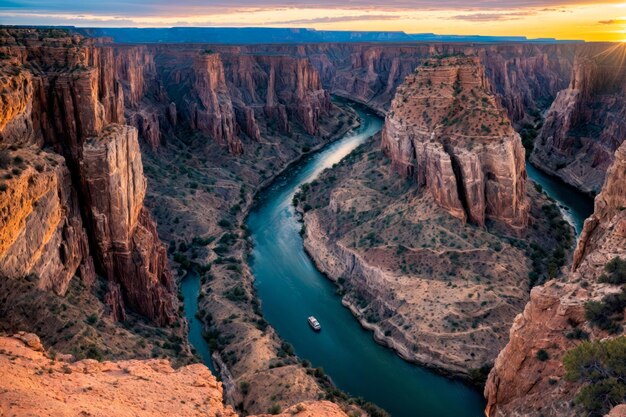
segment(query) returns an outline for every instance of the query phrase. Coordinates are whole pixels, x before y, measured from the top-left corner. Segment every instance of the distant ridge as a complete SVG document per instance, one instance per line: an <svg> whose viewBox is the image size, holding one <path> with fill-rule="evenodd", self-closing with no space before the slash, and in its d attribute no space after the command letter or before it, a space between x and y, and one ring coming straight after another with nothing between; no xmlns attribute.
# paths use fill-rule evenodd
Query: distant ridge
<svg viewBox="0 0 626 417"><path fill-rule="evenodd" d="M65 28L75 31L83 35L95 37L110 37L119 43L207 43L230 44L285 43L355 42L445 42L508 43L512 42L523 43L565 43L584 42L579 40L559 40L552 38L530 39L524 36L443 35L428 33L408 34L401 31L327 31L304 28L266 28L248 27L244 28L226 27L183 27L161 28L79 28L67 25Z"/></svg>

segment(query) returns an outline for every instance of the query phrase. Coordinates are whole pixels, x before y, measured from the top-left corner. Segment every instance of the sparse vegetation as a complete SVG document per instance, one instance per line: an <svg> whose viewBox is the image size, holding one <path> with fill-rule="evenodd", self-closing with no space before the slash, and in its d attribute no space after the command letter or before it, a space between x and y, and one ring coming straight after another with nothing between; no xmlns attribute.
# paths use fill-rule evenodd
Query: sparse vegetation
<svg viewBox="0 0 626 417"><path fill-rule="evenodd" d="M587 412L589 417L598 417L605 414L616 405L626 402L626 336L621 336L617 338L604 341L590 341L584 342L568 352L564 357L563 361L566 371L566 378L571 381L581 382L583 386L576 396L576 402Z"/></svg>

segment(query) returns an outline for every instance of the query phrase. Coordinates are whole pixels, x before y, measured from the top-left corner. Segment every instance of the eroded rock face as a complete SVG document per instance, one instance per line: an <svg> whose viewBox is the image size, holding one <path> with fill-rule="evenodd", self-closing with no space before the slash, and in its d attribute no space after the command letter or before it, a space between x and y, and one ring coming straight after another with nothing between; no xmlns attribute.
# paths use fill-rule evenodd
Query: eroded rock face
<svg viewBox="0 0 626 417"><path fill-rule="evenodd" d="M604 181L606 171L612 162L614 152L626 138L626 68L621 61L625 50L623 45L604 46L590 46L580 50L573 69L569 87L561 91L548 111L544 125L535 142L535 147L531 157L531 161L550 173L558 176L566 182L588 193L598 193Z"/></svg>
<svg viewBox="0 0 626 417"><path fill-rule="evenodd" d="M287 56L223 54L223 58L228 82L232 98L242 130L250 137L257 140L257 119L267 118L277 123L281 131L289 131L288 114L292 116L301 123L307 134L316 134L320 117L328 112L331 104L328 92L323 89L318 73L307 58ZM263 113L255 116L262 109Z"/></svg>
<svg viewBox="0 0 626 417"><path fill-rule="evenodd" d="M87 205L93 237L97 245L96 261L110 281L119 283L130 306L145 315L165 324L173 320L171 293L172 289L172 279L168 268L165 248L159 240L152 220L143 205L146 187L136 129L121 125L109 125L98 137L90 138L84 143L79 171Z"/></svg>
<svg viewBox="0 0 626 417"><path fill-rule="evenodd" d="M96 416L125 415L130 414L138 416L189 416L234 417L238 416L231 407L224 404L222 386L204 365L196 364L174 369L169 361L164 359L102 362L90 359L72 362L68 356L59 354L54 361L44 352L37 337L31 334L19 334L12 337L0 337L0 370L4 377L1 382L0 410L11 415L70 416L85 414Z"/></svg>
<svg viewBox="0 0 626 417"><path fill-rule="evenodd" d="M86 284L94 283L96 270L121 287L108 296L114 317L122 318L124 303L161 324L170 323L174 316L171 278L167 267L165 250L158 239L153 221L143 207L145 183L135 128L116 124L124 121L124 101L121 83L117 80L112 47L78 37L45 38L47 32L27 29L4 30L0 50L12 58L6 63L1 63L9 108L4 112L0 127L0 149L3 159L1 168L7 172L2 178L3 212L0 227L0 272L10 278L19 279L26 275L36 276L39 287L64 294L72 277L79 273ZM40 150L43 144L49 145L56 153ZM15 68L18 63L30 68L30 72ZM91 255L97 260L95 269ZM90 247L97 250L90 255Z"/></svg>
<svg viewBox="0 0 626 417"><path fill-rule="evenodd" d="M243 152L243 146L236 134L236 123L234 110L226 83L223 64L219 54L211 53L202 53L195 60L193 67L194 78L193 91L197 96L199 103L190 103L192 127L197 129L208 135L219 143L227 147L232 154L239 154Z"/></svg>
<svg viewBox="0 0 626 417"><path fill-rule="evenodd" d="M92 261L89 255L88 243L79 209L76 191L72 188L70 175L63 158L56 154L43 151L34 146L13 151L0 149L0 158L5 161L5 166L0 169L0 175L4 178L0 195L0 275L12 279L22 279L29 274L37 283L38 288L52 291L61 295L65 293L71 280L83 264L83 279L87 282L93 281L93 272Z"/></svg>
<svg viewBox="0 0 626 417"><path fill-rule="evenodd" d="M385 121L382 144L384 152L391 158L393 166L400 174L417 181L418 187L427 189L439 205L458 218L484 226L487 219L506 225L514 232L522 233L527 224L529 205L525 192L526 183L525 154L518 134L514 131L506 114L491 91L482 66L477 58L447 58L430 60L408 77L398 90Z"/></svg>
<svg viewBox="0 0 626 417"><path fill-rule="evenodd" d="M626 204L626 143L615 152L615 161L608 171L601 193L596 197L594 214L587 220L576 250L573 267L564 282L552 281L532 289L531 298L523 313L516 318L510 332L510 341L497 358L495 365L489 376L485 391L488 402L486 412L489 417L518 415L531 416L548 416L581 415L580 410L572 409L572 401L580 385L564 380L563 355L580 342L566 336L576 327L584 330L592 340L620 336L624 334L610 335L586 323L584 311L584 304L591 300L599 300L605 295L619 290L619 286L597 282L607 262L616 257L626 257L626 213L623 209ZM538 360L536 355L540 348L548 352L549 358L545 361Z"/></svg>
<svg viewBox="0 0 626 417"><path fill-rule="evenodd" d="M12 336L0 337L0 371L4 377L0 382L0 411L14 415L61 416L74 416L83 414L100 417L131 414L139 417L177 416L238 417L231 406L225 404L222 383L216 380L207 367L201 364L188 365L174 369L170 361L163 359L111 361L99 362L92 359L73 361L71 355L56 354L53 360L46 352L37 335L21 332ZM278 416L325 417L347 417L346 413L337 405L328 401L306 401L288 408ZM267 417L271 414L263 414L255 417Z"/></svg>

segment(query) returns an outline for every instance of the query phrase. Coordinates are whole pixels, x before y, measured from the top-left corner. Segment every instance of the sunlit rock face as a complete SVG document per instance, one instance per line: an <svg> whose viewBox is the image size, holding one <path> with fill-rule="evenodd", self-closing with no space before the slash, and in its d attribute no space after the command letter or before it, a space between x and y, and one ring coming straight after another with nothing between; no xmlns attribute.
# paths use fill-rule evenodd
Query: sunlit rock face
<svg viewBox="0 0 626 417"><path fill-rule="evenodd" d="M614 152L626 138L626 48L622 45L581 47L576 59L569 87L561 91L547 113L545 123L536 140L534 149L530 160L544 169L583 191L594 194L600 191L608 168L613 161Z"/></svg>
<svg viewBox="0 0 626 417"><path fill-rule="evenodd" d="M397 91L385 121L382 144L394 167L400 174L416 180L418 187L428 190L439 205L458 218L484 226L487 219L504 224L517 233L522 233L527 224L529 205L525 191L526 184L525 155L519 136L513 129L506 113L490 90L482 65L477 58L453 57L427 61L413 73Z"/></svg>
<svg viewBox="0 0 626 417"><path fill-rule="evenodd" d="M583 411L576 408L573 400L581 385L564 379L565 371L562 361L564 354L581 342L567 335L577 328L585 332L592 341L624 336L624 329L612 335L589 324L585 316L585 304L590 300L598 301L608 294L620 291L620 286L600 282L599 278L605 271L603 266L616 257L626 258L626 187L626 144L622 144L615 154L613 163L606 173L606 178L601 191L595 199L594 214L586 221L574 255L573 267L564 280L553 280L532 290L531 299L522 313L516 317L510 332L510 341L498 357L488 379L485 392L488 401L486 412L489 417L518 415L541 416L584 415ZM544 361L537 359L537 351L544 349L550 357Z"/></svg>
<svg viewBox="0 0 626 417"><path fill-rule="evenodd" d="M47 38L47 31L16 29L2 31L1 52L9 57L0 62L7 106L0 118L0 149L3 169L0 229L0 272L11 279L20 279L29 274L40 288L52 290L63 295L74 275L80 275L85 283L93 283L96 271L109 280L111 308L120 319L123 303L159 323L170 323L174 316L172 280L167 266L164 247L158 239L153 221L143 206L146 185L135 128L124 125L124 101L122 84L117 80L113 48L96 40L72 36Z"/></svg>

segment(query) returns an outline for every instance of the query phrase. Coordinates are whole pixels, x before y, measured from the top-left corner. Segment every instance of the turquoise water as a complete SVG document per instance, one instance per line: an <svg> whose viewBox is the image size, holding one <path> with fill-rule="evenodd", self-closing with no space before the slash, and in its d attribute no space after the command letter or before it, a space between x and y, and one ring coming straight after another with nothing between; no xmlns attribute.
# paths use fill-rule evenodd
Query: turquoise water
<svg viewBox="0 0 626 417"><path fill-rule="evenodd" d="M576 230L576 235L580 235L585 219L593 213L593 201L590 197L571 186L564 183L559 179L542 172L530 164L526 164L528 176L531 180L541 185L546 193L556 201L564 217L573 225Z"/></svg>
<svg viewBox="0 0 626 417"><path fill-rule="evenodd" d="M258 203L246 221L254 243L251 265L264 316L285 340L293 345L298 356L324 368L338 387L352 395L362 397L379 405L396 417L483 417L484 400L480 392L458 381L454 381L402 360L390 350L375 343L370 332L363 330L349 311L342 306L334 285L317 270L305 252L299 231L301 227L291 205L292 197L301 184L311 181L324 170L340 160L382 128L382 120L366 110L356 107L362 123L359 128L295 165L274 181L271 187L261 193ZM528 176L543 187L546 192L558 202L562 210L580 233L584 220L593 210L592 199L527 164ZM185 298L185 314L190 324L189 339L206 364L214 371L209 348L202 335L202 324L195 318L200 282L197 275L191 273L181 282L181 290ZM324 327L320 333L313 332L305 320L310 315L315 315Z"/></svg>
<svg viewBox="0 0 626 417"><path fill-rule="evenodd" d="M184 277L180 285L180 290L184 297L184 312L189 324L189 333L188 338L190 343L200 356L204 364L208 366L215 375L216 371L211 358L211 352L208 344L202 335L203 331L203 323L195 316L198 309L198 297L201 287L200 277L195 272L191 272Z"/></svg>
<svg viewBox="0 0 626 417"><path fill-rule="evenodd" d="M312 181L321 171L337 162L382 128L382 119L357 108L362 124L360 128L294 167L276 180L271 187L262 193L258 204L249 216L247 223L254 243L253 258L251 264L264 316L285 340L293 345L298 356L322 367L338 387L354 396L360 396L384 408L395 417L483 417L484 401L480 392L458 381L454 381L402 360L390 350L375 343L370 332L363 330L348 309L344 308L333 284L318 271L303 249L303 242L299 233L301 226L295 214L291 203L293 195L301 184ZM312 331L306 320L309 315L315 315L323 327L319 334Z"/></svg>

